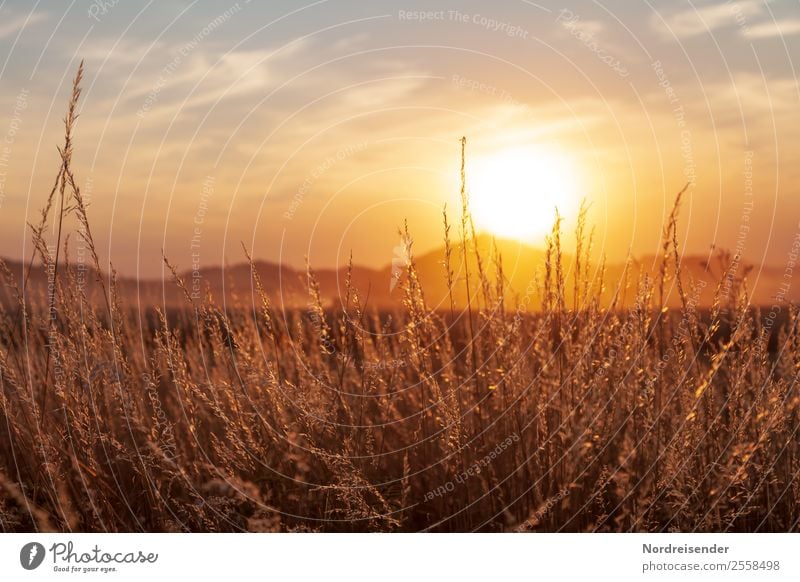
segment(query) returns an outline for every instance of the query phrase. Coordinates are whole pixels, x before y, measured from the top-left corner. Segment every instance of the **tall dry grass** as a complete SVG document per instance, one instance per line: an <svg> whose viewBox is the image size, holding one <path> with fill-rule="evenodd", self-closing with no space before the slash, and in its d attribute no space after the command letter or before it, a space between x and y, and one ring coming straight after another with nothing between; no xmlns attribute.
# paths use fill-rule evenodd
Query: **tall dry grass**
<svg viewBox="0 0 800 582"><path fill-rule="evenodd" d="M102 272L83 200L71 166L72 139L82 71L76 77L66 120L60 168L39 223L33 227L34 260L42 263L52 285L43 297L27 288L29 267L21 282L3 265L6 288L16 303L2 307L0 345L0 528L5 531L662 531L798 531L800 516L798 424L800 353L797 310L791 306L781 328L764 326L759 311L748 307L743 280L702 313L696 306L698 283L682 279L676 233L677 205L664 232L662 267L656 278L606 283L602 268L591 267L585 210L579 214L575 259L565 260L559 220L548 239L542 275L523 297L513 297L505 284L500 253L482 256L474 242L462 160L462 214L455 246L445 218L445 266L450 302L446 312L429 308L412 258L402 282L403 308L392 314L372 312L348 278L338 309L325 308L312 270L308 269L309 310L281 311L271 305L256 269L252 267L253 301L221 307L210 297L194 300L174 268L175 283L186 293L186 308L178 313L146 312L125 306L112 273L101 281L104 300L100 309L87 298L85 274ZM87 248L93 270L71 263L65 237L48 246L44 232L52 219L61 227L77 218L79 242ZM632 309L600 304L599 292L608 283L637 296ZM664 298L671 287L678 288L684 309L668 311Z"/></svg>

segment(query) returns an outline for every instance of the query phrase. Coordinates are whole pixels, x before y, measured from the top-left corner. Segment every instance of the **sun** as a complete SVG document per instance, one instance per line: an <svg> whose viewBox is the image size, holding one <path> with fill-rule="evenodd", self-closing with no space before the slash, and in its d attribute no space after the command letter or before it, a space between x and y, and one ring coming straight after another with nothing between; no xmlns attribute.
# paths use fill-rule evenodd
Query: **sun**
<svg viewBox="0 0 800 582"><path fill-rule="evenodd" d="M577 169L568 156L554 148L527 147L506 150L477 160L467 174L467 184L470 208L476 228L487 231L499 237L528 242L540 239L552 228L557 208L561 215L567 215L575 208L579 195Z"/></svg>

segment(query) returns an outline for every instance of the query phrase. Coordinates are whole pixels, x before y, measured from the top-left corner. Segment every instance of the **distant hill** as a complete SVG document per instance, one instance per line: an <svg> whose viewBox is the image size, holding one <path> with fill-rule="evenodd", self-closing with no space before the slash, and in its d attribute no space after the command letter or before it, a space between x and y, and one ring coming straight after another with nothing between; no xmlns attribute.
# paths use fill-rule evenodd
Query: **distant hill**
<svg viewBox="0 0 800 582"><path fill-rule="evenodd" d="M482 236L474 241L481 254L481 265L493 285L496 280L498 257L502 259L502 272L507 285L506 297L509 306L522 305L529 310L540 307L539 289L545 273L545 251L521 243ZM201 268L199 280L189 270L180 274L190 294L210 293L215 300L229 304L250 306L254 300L254 287L249 264L238 264L228 267ZM615 292L619 289L618 305L631 305L638 280L647 277L657 282L661 259L650 256L629 261L627 268L627 286L622 285L627 267L622 263L605 264L604 283L601 290L597 263L582 267L582 276L588 275L591 282L590 289L595 296L600 290L601 301L608 306ZM405 278L407 258L398 250L394 263L379 269L353 266L351 282L369 308L390 309L402 306L402 285L393 284ZM255 264L267 294L274 306L289 309L304 308L309 302L306 271L291 266L260 261ZM169 275L165 280L118 277L118 287L126 303L147 307L159 305L171 308L187 304L185 296ZM688 256L681 260L685 292L700 308L710 305L723 273L722 263L715 259L709 265L704 257ZM450 301L447 289L444 264L445 250L440 248L414 258L428 307L449 309ZM751 303L770 306L784 281L782 270L772 267L755 268L742 262L734 272L734 279L746 274ZM345 292L346 268L314 270L323 300L327 305L335 305ZM455 291L453 295L457 308L466 305L463 265L460 247L454 240L451 259ZM46 274L39 264L31 270L27 291L30 301L44 301L47 286ZM564 271L568 306L572 306L574 282L574 258L564 256ZM82 274L87 294L96 302L101 300L96 273L89 269ZM468 252L468 262L474 293L478 292L478 262L473 252ZM18 261L5 260L6 265L21 286L26 267ZM681 301L671 277L665 290L670 306L679 307ZM800 301L800 287L790 287L784 298L794 302ZM0 301L12 301L12 289L5 285ZM723 295L732 286L730 281L722 284ZM693 297L691 282L697 283L699 292ZM71 277L79 276L72 264Z"/></svg>

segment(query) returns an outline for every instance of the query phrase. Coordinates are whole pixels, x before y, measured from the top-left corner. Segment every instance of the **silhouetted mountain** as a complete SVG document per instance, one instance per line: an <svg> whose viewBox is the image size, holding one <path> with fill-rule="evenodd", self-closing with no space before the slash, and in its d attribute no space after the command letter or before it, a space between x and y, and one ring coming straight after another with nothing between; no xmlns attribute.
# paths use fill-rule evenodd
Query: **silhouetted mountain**
<svg viewBox="0 0 800 582"><path fill-rule="evenodd" d="M537 310L541 305L541 288L546 276L546 255L544 251L518 242L479 236L474 245L480 252L480 261L473 250L468 249L467 259L474 301L481 293L479 272L483 270L489 285L496 285L501 263L507 305ZM745 274L752 304L771 305L785 282L782 270L774 267L754 268L743 263L737 264L728 280L723 280L726 262L731 257L718 256L709 262L704 257L688 256L681 260L683 289L689 301L700 307L711 305L717 286L724 297L734 292L735 282ZM588 275L590 283L578 285L579 293L600 297L603 304L609 305L618 291L617 306L631 306L638 281L649 281L658 297L661 291L658 287L661 259L652 255L627 262L604 265L602 287L600 283L601 267L596 263L581 266L579 277L583 282ZM198 277L188 270L180 274L187 292L197 300L209 293L217 302L248 307L259 303L248 263L227 267L212 267L200 269ZM407 273L407 257L401 252L392 263L380 269L357 266L352 267L351 281L362 302L371 308L388 309L402 307L403 291L402 282ZM304 269L259 260L255 265L270 301L278 308L294 309L308 306L307 275ZM164 280L117 277L116 285L127 305L177 307L188 303L186 295L169 272ZM449 309L450 305L445 265L445 248L440 248L413 258L423 288L427 305L432 308ZM314 270L323 300L327 305L334 305L345 296L347 268ZM453 300L457 309L466 306L465 273L460 244L453 239L450 260L453 284ZM67 271L62 265L59 278L68 276L81 283L86 294L96 305L103 301L96 271L90 269L80 270L73 263ZM45 302L48 280L43 267L37 264L31 270L26 290L27 301ZM564 255L563 260L564 286L568 308L573 306L575 258ZM670 262L664 292L669 306L679 307L681 303ZM18 261L4 261L21 288L27 267ZM795 302L800 300L800 287L785 289L784 299ZM15 301L12 286L4 285L3 302ZM103 276L107 289L109 285L108 274Z"/></svg>

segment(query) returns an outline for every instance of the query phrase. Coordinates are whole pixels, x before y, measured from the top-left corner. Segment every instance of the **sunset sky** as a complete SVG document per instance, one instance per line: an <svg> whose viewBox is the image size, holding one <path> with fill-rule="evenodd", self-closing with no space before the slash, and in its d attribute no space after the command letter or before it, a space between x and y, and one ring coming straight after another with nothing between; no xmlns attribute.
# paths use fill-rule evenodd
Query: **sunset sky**
<svg viewBox="0 0 800 582"><path fill-rule="evenodd" d="M390 263L403 220L407 218L417 254L442 245L441 212L446 203L454 221L459 202L460 136L467 136L467 179L475 197L478 227L540 245L556 204L570 230L582 198L590 205L589 219L597 227L595 252L615 261L655 253L662 224L677 190L693 180L684 208L681 232L687 252L706 255L712 243L734 250L739 243L749 261L783 265L800 221L798 146L800 142L800 87L796 78L800 48L800 3L796 0L594 2L505 0L496 2L388 1L254 2L79 0L71 2L0 2L0 255L17 259L32 252L26 222L35 220L58 168L63 118L72 78L82 58L86 68L75 147L75 171L91 204L90 213L103 258L128 275L156 276L161 273L161 249L182 268L189 268L193 251L203 266L243 261L242 242L260 259L328 267L343 263L352 249L355 263L378 266ZM489 192L494 172L504 193Z"/></svg>

